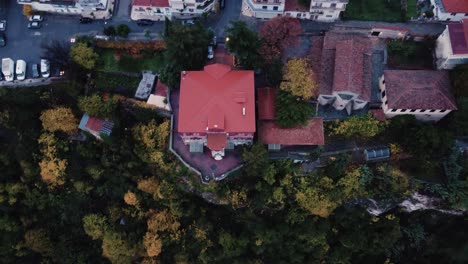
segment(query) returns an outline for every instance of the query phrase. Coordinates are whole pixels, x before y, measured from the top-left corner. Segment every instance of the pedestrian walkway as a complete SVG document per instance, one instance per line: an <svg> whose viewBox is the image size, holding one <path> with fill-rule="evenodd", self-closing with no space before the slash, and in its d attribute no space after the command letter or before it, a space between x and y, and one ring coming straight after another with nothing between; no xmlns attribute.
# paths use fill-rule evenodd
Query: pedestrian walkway
<svg viewBox="0 0 468 264"><path fill-rule="evenodd" d="M62 77L52 77L50 78L46 78L28 79L20 81L21 80L15 80L10 82L4 81L0 81L0 87L10 88L25 87L32 87L51 84L51 83L66 80Z"/></svg>

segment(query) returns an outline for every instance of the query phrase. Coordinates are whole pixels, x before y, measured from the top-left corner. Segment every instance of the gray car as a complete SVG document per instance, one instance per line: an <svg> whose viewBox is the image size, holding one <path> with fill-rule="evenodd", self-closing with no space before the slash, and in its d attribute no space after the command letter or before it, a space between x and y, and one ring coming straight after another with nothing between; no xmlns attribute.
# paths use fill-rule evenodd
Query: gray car
<svg viewBox="0 0 468 264"><path fill-rule="evenodd" d="M34 22L29 22L28 24L28 28L31 29L39 29L41 27L41 23L37 21L32 21Z"/></svg>
<svg viewBox="0 0 468 264"><path fill-rule="evenodd" d="M32 77L34 78L38 78L40 77L39 72L39 65L37 64L32 64Z"/></svg>

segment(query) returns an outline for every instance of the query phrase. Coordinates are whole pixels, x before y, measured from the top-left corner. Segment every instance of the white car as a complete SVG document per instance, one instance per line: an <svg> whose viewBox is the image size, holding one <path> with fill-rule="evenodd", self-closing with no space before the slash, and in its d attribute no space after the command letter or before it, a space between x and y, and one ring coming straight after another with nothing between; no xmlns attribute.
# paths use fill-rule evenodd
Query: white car
<svg viewBox="0 0 468 264"><path fill-rule="evenodd" d="M29 16L29 21L33 22L33 21L37 22L41 22L43 21L43 17L40 15L34 15L30 17Z"/></svg>
<svg viewBox="0 0 468 264"><path fill-rule="evenodd" d="M41 77L46 78L50 77L50 65L49 61L45 59L41 59L40 68Z"/></svg>
<svg viewBox="0 0 468 264"><path fill-rule="evenodd" d="M0 31L5 31L6 29L6 20L1 20L0 23Z"/></svg>
<svg viewBox="0 0 468 264"><path fill-rule="evenodd" d="M190 19L186 19L188 20L182 20L182 24L184 25L188 25L190 26L195 25L195 24L194 20Z"/></svg>
<svg viewBox="0 0 468 264"><path fill-rule="evenodd" d="M25 80L26 76L26 62L23 60L17 60L16 63L16 69L15 73L17 78L17 80Z"/></svg>
<svg viewBox="0 0 468 264"><path fill-rule="evenodd" d="M210 60L214 58L213 46L212 48L212 46L208 46L208 54L207 56L209 60L210 58Z"/></svg>

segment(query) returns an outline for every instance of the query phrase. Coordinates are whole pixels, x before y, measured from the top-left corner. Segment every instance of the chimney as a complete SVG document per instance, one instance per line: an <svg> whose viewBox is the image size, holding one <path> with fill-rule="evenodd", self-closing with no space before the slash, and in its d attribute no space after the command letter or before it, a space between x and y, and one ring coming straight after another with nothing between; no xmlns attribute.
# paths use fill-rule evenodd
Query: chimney
<svg viewBox="0 0 468 264"><path fill-rule="evenodd" d="M242 112L243 116L247 115L246 114L246 109L247 108L243 107Z"/></svg>

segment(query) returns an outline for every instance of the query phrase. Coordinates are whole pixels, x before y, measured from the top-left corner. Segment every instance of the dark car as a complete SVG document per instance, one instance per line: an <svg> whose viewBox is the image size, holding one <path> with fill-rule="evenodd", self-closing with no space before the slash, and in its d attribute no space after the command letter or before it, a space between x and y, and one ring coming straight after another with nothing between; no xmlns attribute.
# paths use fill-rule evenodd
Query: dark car
<svg viewBox="0 0 468 264"><path fill-rule="evenodd" d="M37 64L32 64L32 76L33 78L37 78L40 77L39 72L39 65Z"/></svg>
<svg viewBox="0 0 468 264"><path fill-rule="evenodd" d="M154 21L146 19L139 19L141 20L137 20L137 25L142 26L150 26L154 24Z"/></svg>
<svg viewBox="0 0 468 264"><path fill-rule="evenodd" d="M0 47L2 47L6 46L6 37L4 33L2 32L0 32Z"/></svg>
<svg viewBox="0 0 468 264"><path fill-rule="evenodd" d="M94 22L93 21L93 19L88 17L81 17L80 19L80 23L82 24L86 24Z"/></svg>

